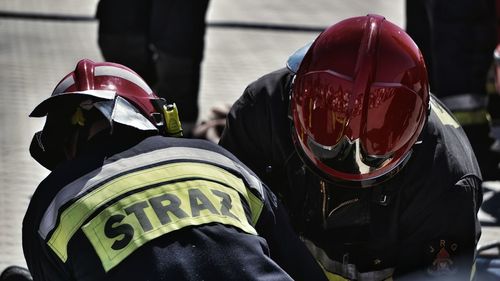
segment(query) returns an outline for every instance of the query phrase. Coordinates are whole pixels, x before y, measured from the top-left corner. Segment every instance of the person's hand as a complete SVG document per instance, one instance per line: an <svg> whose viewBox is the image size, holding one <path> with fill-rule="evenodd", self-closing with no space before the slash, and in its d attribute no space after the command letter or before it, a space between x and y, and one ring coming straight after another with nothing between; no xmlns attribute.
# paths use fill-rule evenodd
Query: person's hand
<svg viewBox="0 0 500 281"><path fill-rule="evenodd" d="M220 104L212 107L207 120L202 120L193 130L192 137L194 138L205 139L215 143L218 143L224 129L226 122L226 118L232 105L228 104Z"/></svg>

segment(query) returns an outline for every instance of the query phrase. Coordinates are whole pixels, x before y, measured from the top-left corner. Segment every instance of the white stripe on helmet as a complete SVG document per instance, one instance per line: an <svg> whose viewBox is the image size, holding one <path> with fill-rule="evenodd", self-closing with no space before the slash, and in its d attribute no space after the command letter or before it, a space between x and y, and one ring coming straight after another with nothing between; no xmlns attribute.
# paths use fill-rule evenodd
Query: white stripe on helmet
<svg viewBox="0 0 500 281"><path fill-rule="evenodd" d="M113 66L96 66L94 71L94 75L97 76L112 76L121 78L129 81L133 83L144 90L148 95L152 95L152 91L150 87L141 79L137 76L130 72L124 69Z"/></svg>
<svg viewBox="0 0 500 281"><path fill-rule="evenodd" d="M69 76L59 83L52 93L51 96L53 96L66 92L66 90L70 87L75 84L75 81L72 75L69 75Z"/></svg>

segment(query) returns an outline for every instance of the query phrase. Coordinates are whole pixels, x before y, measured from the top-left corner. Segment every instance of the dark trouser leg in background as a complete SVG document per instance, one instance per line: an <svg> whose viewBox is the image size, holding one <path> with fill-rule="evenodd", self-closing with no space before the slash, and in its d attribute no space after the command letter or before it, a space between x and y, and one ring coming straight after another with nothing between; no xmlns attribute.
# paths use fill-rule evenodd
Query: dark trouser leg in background
<svg viewBox="0 0 500 281"><path fill-rule="evenodd" d="M156 68L158 76L156 87L157 94L165 98L169 102L176 102L184 131L189 135L198 118L198 96L201 74L201 64L203 59L205 30L206 26L205 18L209 0L173 0L169 1L159 0L154 0L153 4L150 35L153 43L158 52L156 60Z"/></svg>
<svg viewBox="0 0 500 281"><path fill-rule="evenodd" d="M179 111L179 116L185 133L189 134L193 128L197 120L199 111L198 102L198 97L200 78L200 63L191 59L173 56L159 51L156 61L156 71L158 75L158 82L155 87L156 92L160 97L164 97L169 103L175 102Z"/></svg>
<svg viewBox="0 0 500 281"><path fill-rule="evenodd" d="M98 41L102 55L106 61L119 63L128 67L137 73L152 87L157 82L156 73L156 69L154 64L152 51L145 37L141 35L127 34L101 34Z"/></svg>
<svg viewBox="0 0 500 281"><path fill-rule="evenodd" d="M98 45L105 60L109 62L115 62L127 66L136 72L152 87L156 81L156 76L153 55L150 45L149 30L150 26L151 0L100 0L98 4L96 17L99 21L98 34Z"/></svg>
<svg viewBox="0 0 500 281"><path fill-rule="evenodd" d="M159 96L164 98L170 103L176 103L185 134L189 136L198 118L198 101L201 71L201 63L203 59L205 30L206 26L205 18L209 0L100 0L96 14L99 21L99 46L106 61L115 62L128 66L139 74L151 86Z"/></svg>

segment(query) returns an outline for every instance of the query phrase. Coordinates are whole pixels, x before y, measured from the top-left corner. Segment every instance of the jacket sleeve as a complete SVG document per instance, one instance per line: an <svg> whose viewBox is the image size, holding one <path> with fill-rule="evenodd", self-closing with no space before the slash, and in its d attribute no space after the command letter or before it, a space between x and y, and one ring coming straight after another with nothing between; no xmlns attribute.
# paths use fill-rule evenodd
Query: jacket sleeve
<svg viewBox="0 0 500 281"><path fill-rule="evenodd" d="M283 158L287 156L292 145L290 133L290 121L288 117L288 96L293 77L292 73L287 68L282 68L262 76L247 87L242 95L233 105L226 121L226 126L221 138L219 144L231 152L254 171L263 181L269 184L268 178L270 170L274 170L283 164ZM274 190L274 186L269 187Z"/></svg>
<svg viewBox="0 0 500 281"><path fill-rule="evenodd" d="M481 180L475 176L465 176L453 186L447 189L427 204L422 204L418 215L408 211L402 214L404 221L404 216L410 216L414 217L411 228L404 228L406 233L401 233L403 237L402 242L399 248L398 264L396 265L395 280L471 280L471 276L474 272L476 248L481 232L480 225L477 215L482 199Z"/></svg>
<svg viewBox="0 0 500 281"><path fill-rule="evenodd" d="M31 252L33 256L31 256L29 262L27 258L28 268L32 276L34 281L61 281L70 280L69 276L66 275L62 270L58 269L57 265L51 262L50 258L44 255L42 250L40 249L34 249Z"/></svg>
<svg viewBox="0 0 500 281"><path fill-rule="evenodd" d="M43 280L57 281L70 280L69 276L62 267L61 265L56 262L54 257L46 245L44 240L38 235L38 225L35 218L41 214L36 210L37 198L35 195L31 201L27 212L23 221L23 232L22 230L23 249L28 268L32 276L34 281L45 281Z"/></svg>
<svg viewBox="0 0 500 281"><path fill-rule="evenodd" d="M226 126L220 140L219 144L234 154L239 159L255 172L261 179L265 174L266 166L271 164L271 133L270 122L268 118L267 106L264 99L257 97L254 89L251 85L245 89L243 94L233 105L227 117Z"/></svg>
<svg viewBox="0 0 500 281"><path fill-rule="evenodd" d="M322 281L327 279L323 271L312 255L291 227L288 217L282 205L272 192L268 188L264 186L264 194L266 203L256 226L258 232L268 243L271 258L291 276L295 280L313 280Z"/></svg>

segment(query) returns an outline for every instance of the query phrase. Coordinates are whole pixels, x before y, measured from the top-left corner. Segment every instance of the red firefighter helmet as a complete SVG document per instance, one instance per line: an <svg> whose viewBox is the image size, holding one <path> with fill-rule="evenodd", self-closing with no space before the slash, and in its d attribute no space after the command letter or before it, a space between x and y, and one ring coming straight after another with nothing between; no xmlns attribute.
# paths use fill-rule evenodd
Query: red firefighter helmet
<svg viewBox="0 0 500 281"><path fill-rule="evenodd" d="M29 117L41 117L52 111L57 111L63 106L61 101L66 102L68 98L79 99L92 98L98 100L115 100L116 96L124 99L129 103L151 122L155 125L154 113L158 111L153 105L152 100L159 100L160 98L154 94L151 89L141 77L132 70L122 65L109 62L104 62L96 63L87 59L82 59L77 64L76 68L62 79L57 85L49 98L40 103L31 113ZM137 127L132 121L128 124L124 124ZM128 119L114 116L107 116L113 118ZM137 116L132 116L132 120L137 118Z"/></svg>
<svg viewBox="0 0 500 281"><path fill-rule="evenodd" d="M116 123L137 129L148 134L162 134L170 136L182 136L182 130L178 118L175 104L168 105L165 100L155 95L151 89L138 74L123 65L107 62L97 63L87 59L78 61L76 68L68 74L57 84L50 97L39 104L31 113L29 117L47 117L43 130L34 135L30 149L33 158L47 168L52 169L65 158L63 151L64 143L76 128L90 126L93 122L86 122L81 109L89 111L95 109L108 119L111 131Z"/></svg>
<svg viewBox="0 0 500 281"><path fill-rule="evenodd" d="M291 100L294 142L301 158L323 177L332 181L345 183L349 186L364 187L371 186L382 181L399 170L406 163L427 119L429 104L428 78L423 57L413 40L400 28L378 15L368 15L346 19L332 26L319 35L308 50L299 66L293 85Z"/></svg>

